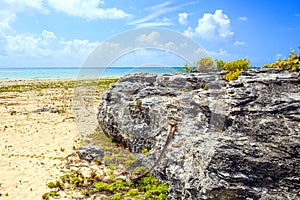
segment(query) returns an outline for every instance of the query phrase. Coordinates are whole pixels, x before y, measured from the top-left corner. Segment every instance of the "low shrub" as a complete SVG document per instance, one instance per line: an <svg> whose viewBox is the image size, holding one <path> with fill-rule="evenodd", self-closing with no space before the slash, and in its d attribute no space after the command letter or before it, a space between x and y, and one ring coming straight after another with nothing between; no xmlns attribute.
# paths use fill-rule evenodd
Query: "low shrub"
<svg viewBox="0 0 300 200"><path fill-rule="evenodd" d="M293 71L300 71L300 55L296 54L294 50L291 50L288 58L284 59L285 60L279 59L274 63L270 64L266 64L261 67L263 68L280 68L284 70ZM299 49L300 51L300 46Z"/></svg>

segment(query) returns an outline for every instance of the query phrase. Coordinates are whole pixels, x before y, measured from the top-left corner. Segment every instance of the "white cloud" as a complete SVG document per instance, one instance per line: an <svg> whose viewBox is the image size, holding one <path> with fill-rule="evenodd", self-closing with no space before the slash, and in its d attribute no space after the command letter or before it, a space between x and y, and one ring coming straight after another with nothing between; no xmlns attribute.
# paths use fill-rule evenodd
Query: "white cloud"
<svg viewBox="0 0 300 200"><path fill-rule="evenodd" d="M122 19L130 16L131 15L127 13L122 10L115 8L99 8L99 5L104 2L100 0L73 0L69 1L55 0L48 0L48 4L56 10L56 11L65 13L71 16L83 17L84 18L88 20L103 19Z"/></svg>
<svg viewBox="0 0 300 200"><path fill-rule="evenodd" d="M11 25L16 21L17 15L18 13L22 12L31 13L35 12L46 13L49 11L44 7L43 0L3 0L1 1L0 2L0 31L5 31L12 30L12 29Z"/></svg>
<svg viewBox="0 0 300 200"><path fill-rule="evenodd" d="M211 50L209 52L209 50L207 51L208 55L214 58L215 59L221 59L225 61L229 61L233 60L238 59L238 56L230 53L225 50L221 48L219 50L215 51Z"/></svg>
<svg viewBox="0 0 300 200"><path fill-rule="evenodd" d="M15 21L16 17L17 16L13 13L9 11L0 11L0 32L7 30L13 29L11 27L11 23L13 23Z"/></svg>
<svg viewBox="0 0 300 200"><path fill-rule="evenodd" d="M178 20L179 24L183 25L187 25L187 22L188 14L184 12L183 13L179 13L178 16Z"/></svg>
<svg viewBox="0 0 300 200"><path fill-rule="evenodd" d="M147 15L146 16L131 22L127 24L132 25L133 25L137 27L144 27L163 26L169 26L174 24L169 20L167 22L164 17L163 19L159 18L162 15L176 11L186 6L194 3L195 2L190 2L178 5L172 6L170 1L166 1L166 2L153 6L145 8L145 11L147 11L151 13Z"/></svg>
<svg viewBox="0 0 300 200"><path fill-rule="evenodd" d="M42 36L47 39L56 39L57 38L55 34L54 33L47 30L43 30L42 32Z"/></svg>
<svg viewBox="0 0 300 200"><path fill-rule="evenodd" d="M188 37L193 37L197 35L190 26L189 28L188 26L188 29L184 31L184 33L183 34Z"/></svg>
<svg viewBox="0 0 300 200"><path fill-rule="evenodd" d="M173 24L170 19L169 19L165 17L163 19L155 21L149 22L145 22L136 24L136 28L151 27L166 26L168 26L173 25Z"/></svg>
<svg viewBox="0 0 300 200"><path fill-rule="evenodd" d="M178 49L177 45L173 42L172 41L168 41L162 40L160 33L155 31L150 32L152 33L147 34L143 34L139 36L136 40L139 45L139 46L144 47L148 47L146 48L152 47L159 48L163 50L173 51L173 52L178 50Z"/></svg>
<svg viewBox="0 0 300 200"><path fill-rule="evenodd" d="M72 40L66 40L62 38L58 38L53 32L47 30L43 30L41 35L26 34L10 35L4 35L1 37L3 41L1 42L3 46L2 45L3 50L0 52L0 56L6 56L7 58L17 60L21 62L26 62L31 60L33 64L32 59L40 63L49 64L49 59L52 62L56 62L60 64L67 64L80 66L84 59L100 44L97 42L90 42L87 40L80 40L76 39Z"/></svg>
<svg viewBox="0 0 300 200"><path fill-rule="evenodd" d="M245 16L240 16L242 17L238 17L238 20L243 21L247 21L249 19Z"/></svg>
<svg viewBox="0 0 300 200"><path fill-rule="evenodd" d="M170 25L170 22L162 21L164 20L158 20L160 19L156 18L163 14L176 10L176 8L172 7L166 7L170 5L170 2L168 1L165 2L151 7L146 8L144 9L151 12L150 14L140 19L130 22L129 25L134 25L139 28L142 27L162 26L166 26Z"/></svg>
<svg viewBox="0 0 300 200"><path fill-rule="evenodd" d="M70 0L66 1L60 0L2 0L0 3L0 10L9 11L13 13L24 12L35 12L37 11L43 13L48 13L50 8L53 8L55 11L65 13L68 15L73 16L80 17L84 18L88 20L107 19L122 19L131 16L131 15L115 7L111 8L104 8L98 7L105 2L102 0Z"/></svg>
<svg viewBox="0 0 300 200"><path fill-rule="evenodd" d="M241 41L235 41L234 44L235 45L239 46L247 44L245 42Z"/></svg>
<svg viewBox="0 0 300 200"><path fill-rule="evenodd" d="M43 0L3 0L1 1L0 2L0 31L8 30L12 29L11 24L15 21L17 17L17 13L22 12L32 13L33 12L47 13L49 11L44 7Z"/></svg>
<svg viewBox="0 0 300 200"><path fill-rule="evenodd" d="M203 16L203 17L198 20L198 26L197 26L194 31L190 26L184 33L185 35L190 37L193 36L198 36L204 39L209 40L221 40L229 38L235 34L231 31L230 22L230 20L226 14L225 13L224 15L222 10L216 10L214 14L206 13Z"/></svg>
<svg viewBox="0 0 300 200"><path fill-rule="evenodd" d="M160 33L158 32L152 31L151 33L147 34L143 34L139 36L136 40L139 44L142 44L142 46L154 46L152 45L157 46L159 44L158 41L160 37Z"/></svg>
<svg viewBox="0 0 300 200"><path fill-rule="evenodd" d="M45 8L44 1L42 0L2 0L0 3L1 10L8 10L14 12L31 12L36 11L43 12L47 12L47 9Z"/></svg>

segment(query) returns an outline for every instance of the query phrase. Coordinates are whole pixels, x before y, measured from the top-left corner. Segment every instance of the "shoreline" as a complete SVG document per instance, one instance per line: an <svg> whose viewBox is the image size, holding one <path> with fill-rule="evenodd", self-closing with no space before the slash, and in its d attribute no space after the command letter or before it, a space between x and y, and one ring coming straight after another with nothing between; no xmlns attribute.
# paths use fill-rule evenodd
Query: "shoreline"
<svg viewBox="0 0 300 200"><path fill-rule="evenodd" d="M68 81L93 81L105 79L119 79L123 76L106 76L108 77L94 78L84 78L80 79L76 78L71 78L55 79L17 79L5 80L1 80L0 78L0 85L1 83L18 82L51 82Z"/></svg>
<svg viewBox="0 0 300 200"><path fill-rule="evenodd" d="M0 69L0 81L29 80L60 80L69 79L73 80L84 79L98 79L114 77L114 78L123 76L130 73L140 72L144 72L156 74L160 74L167 73L171 74L172 72L177 71L181 69L181 67L169 67L165 68L155 67L150 68L148 67L113 67L109 68L51 68L49 69L45 68L11 69Z"/></svg>

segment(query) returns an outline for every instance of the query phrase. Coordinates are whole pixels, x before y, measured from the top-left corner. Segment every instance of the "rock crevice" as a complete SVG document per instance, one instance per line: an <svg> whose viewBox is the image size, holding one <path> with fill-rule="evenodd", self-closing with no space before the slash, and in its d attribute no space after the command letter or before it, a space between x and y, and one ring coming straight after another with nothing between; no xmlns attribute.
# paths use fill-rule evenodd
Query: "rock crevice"
<svg viewBox="0 0 300 200"><path fill-rule="evenodd" d="M156 75L140 73L125 76L102 95L102 101L99 106L98 119L100 127L104 133L127 146L131 151L137 153L139 158L144 165L151 167L162 149L167 137L168 127L168 121L176 120L177 126L177 131L162 160L152 172L159 180L168 182L170 186L169 199L297 199L300 195L300 86L300 78L299 73L290 73L279 70L250 70L243 73L238 80L228 83L222 77L223 73L200 73L169 75ZM147 156L140 154L145 147L151 153Z"/></svg>

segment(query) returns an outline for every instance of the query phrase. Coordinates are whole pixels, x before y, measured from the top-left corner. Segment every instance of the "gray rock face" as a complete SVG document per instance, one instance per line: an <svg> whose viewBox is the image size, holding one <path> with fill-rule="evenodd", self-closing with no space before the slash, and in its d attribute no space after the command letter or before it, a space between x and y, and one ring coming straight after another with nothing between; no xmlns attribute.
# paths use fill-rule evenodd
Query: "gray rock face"
<svg viewBox="0 0 300 200"><path fill-rule="evenodd" d="M104 150L97 146L89 145L81 147L76 151L79 157L79 158L90 162L94 160L94 159L98 159L99 160L103 159L104 155Z"/></svg>
<svg viewBox="0 0 300 200"><path fill-rule="evenodd" d="M162 160L152 172L159 180L168 182L170 186L169 199L287 199L300 199L300 90L299 86L300 80L299 73L289 73L278 70L248 70L238 80L228 83L222 77L222 73L165 75L137 74L125 76L102 95L103 101L99 106L98 119L99 124L104 133L127 146L131 151L136 153L143 164L151 168L164 146L168 133L168 124L172 121L177 123L178 129ZM151 154L147 156L140 153L143 148L147 148Z"/></svg>

